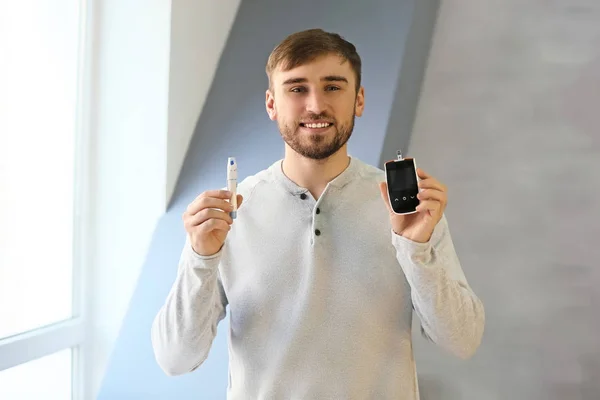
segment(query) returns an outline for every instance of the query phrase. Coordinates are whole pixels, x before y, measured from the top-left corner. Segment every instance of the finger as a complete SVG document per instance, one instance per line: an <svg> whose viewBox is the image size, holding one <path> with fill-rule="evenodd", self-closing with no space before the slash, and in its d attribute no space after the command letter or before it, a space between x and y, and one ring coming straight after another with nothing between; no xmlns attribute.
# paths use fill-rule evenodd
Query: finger
<svg viewBox="0 0 600 400"><path fill-rule="evenodd" d="M232 192L224 189L221 189L217 190L208 190L199 195L198 198L207 197L225 199L230 199L232 195Z"/></svg>
<svg viewBox="0 0 600 400"><path fill-rule="evenodd" d="M421 168L417 168L417 175L422 179L426 179L433 178L432 176L427 173L422 169Z"/></svg>
<svg viewBox="0 0 600 400"><path fill-rule="evenodd" d="M227 224L224 220L216 219L210 219L202 224L189 228L189 232L197 234L204 235L208 234L214 231L219 231L228 232L231 225Z"/></svg>
<svg viewBox="0 0 600 400"><path fill-rule="evenodd" d="M240 194L238 194L237 197L237 204L238 210L239 208L243 202L243 196Z"/></svg>
<svg viewBox="0 0 600 400"><path fill-rule="evenodd" d="M192 228L193 231L207 232L211 232L217 230L219 230L227 232L231 229L231 225L224 220L220 219L211 219L199 225Z"/></svg>
<svg viewBox="0 0 600 400"><path fill-rule="evenodd" d="M195 214L201 210L205 208L216 208L221 209L225 211L231 211L232 207L227 200L231 199L231 192L223 190L219 190L217 191L208 191L203 193L196 198L188 207L186 211L191 215Z"/></svg>
<svg viewBox="0 0 600 400"><path fill-rule="evenodd" d="M444 192L446 191L446 187L437 180L431 177L426 179L418 181L418 185L420 189L433 189L438 190Z"/></svg>
<svg viewBox="0 0 600 400"><path fill-rule="evenodd" d="M431 200L424 200L426 201L421 201L419 205L416 207L416 211L430 211L433 213L437 212L441 208L441 204L439 201Z"/></svg>
<svg viewBox="0 0 600 400"><path fill-rule="evenodd" d="M187 220L187 225L190 227L200 225L207 221L211 219L217 219L222 220L232 225L233 221L229 213L225 212L215 209L208 208L202 210L195 214L190 216Z"/></svg>
<svg viewBox="0 0 600 400"><path fill-rule="evenodd" d="M433 189L426 189L418 193L417 198L420 200L435 200L441 202L441 203L445 203L447 197L445 193L439 190Z"/></svg>
<svg viewBox="0 0 600 400"><path fill-rule="evenodd" d="M392 212L391 206L389 202L387 186L387 182L380 182L379 185L381 196L387 208L390 213Z"/></svg>

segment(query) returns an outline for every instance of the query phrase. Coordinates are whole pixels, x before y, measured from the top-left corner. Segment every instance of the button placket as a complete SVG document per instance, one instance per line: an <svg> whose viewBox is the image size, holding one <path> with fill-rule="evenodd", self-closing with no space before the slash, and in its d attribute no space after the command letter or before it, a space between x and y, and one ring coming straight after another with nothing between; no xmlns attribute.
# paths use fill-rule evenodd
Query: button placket
<svg viewBox="0 0 600 400"><path fill-rule="evenodd" d="M320 228L320 222L323 218L317 215L321 215L321 201L319 201L315 207L314 209L313 220L313 238L320 236L323 232Z"/></svg>
<svg viewBox="0 0 600 400"><path fill-rule="evenodd" d="M305 191L303 192L294 194L301 200L301 201L309 212L312 214L313 210L314 210L314 206L316 202L314 198L308 193Z"/></svg>

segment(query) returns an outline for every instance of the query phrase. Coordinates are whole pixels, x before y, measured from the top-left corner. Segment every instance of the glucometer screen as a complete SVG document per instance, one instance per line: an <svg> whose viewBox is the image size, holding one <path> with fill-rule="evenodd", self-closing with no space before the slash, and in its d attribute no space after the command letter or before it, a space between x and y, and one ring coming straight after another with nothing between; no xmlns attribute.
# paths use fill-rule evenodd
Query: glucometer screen
<svg viewBox="0 0 600 400"><path fill-rule="evenodd" d="M392 169L388 171L389 176L390 188L393 190L405 190L413 188L417 186L417 182L414 170L411 165L405 164L397 169Z"/></svg>

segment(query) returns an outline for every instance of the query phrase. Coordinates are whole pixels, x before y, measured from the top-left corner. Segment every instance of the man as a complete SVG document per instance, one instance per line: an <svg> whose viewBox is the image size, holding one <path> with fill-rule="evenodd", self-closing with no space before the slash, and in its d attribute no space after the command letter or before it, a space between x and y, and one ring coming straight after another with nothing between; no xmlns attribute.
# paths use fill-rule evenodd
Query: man
<svg viewBox="0 0 600 400"><path fill-rule="evenodd" d="M347 155L347 142L353 131L355 116L362 116L364 105L364 89L360 84L362 64L354 46L337 35L311 29L287 37L270 55L266 69L269 79L265 108L271 120L276 121L285 143L285 157L264 170L244 180L239 186L239 209L235 223L229 215L231 194L221 190L208 190L195 199L183 215L187 236L174 285L153 324L152 337L156 360L168 375L184 374L199 367L208 355L220 321L230 309L228 399L418 399L419 394L411 341L412 310L419 316L423 334L433 342L461 358L469 358L479 346L484 328L484 307L468 285L452 243L444 211L447 201L446 186L420 169L419 213L403 216L392 214L386 195L384 172Z"/></svg>

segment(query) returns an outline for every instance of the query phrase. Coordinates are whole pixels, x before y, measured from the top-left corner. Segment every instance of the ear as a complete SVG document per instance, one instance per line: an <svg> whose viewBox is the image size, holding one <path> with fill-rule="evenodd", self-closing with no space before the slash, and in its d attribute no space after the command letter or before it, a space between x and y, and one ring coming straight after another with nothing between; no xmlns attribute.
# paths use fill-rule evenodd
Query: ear
<svg viewBox="0 0 600 400"><path fill-rule="evenodd" d="M266 92L266 97L265 104L267 113L270 119L274 121L277 119L277 112L275 102L274 95L269 88Z"/></svg>
<svg viewBox="0 0 600 400"><path fill-rule="evenodd" d="M355 108L355 114L357 117L361 117L363 113L364 109L365 100L364 93L364 87L361 86L358 92L356 97Z"/></svg>

